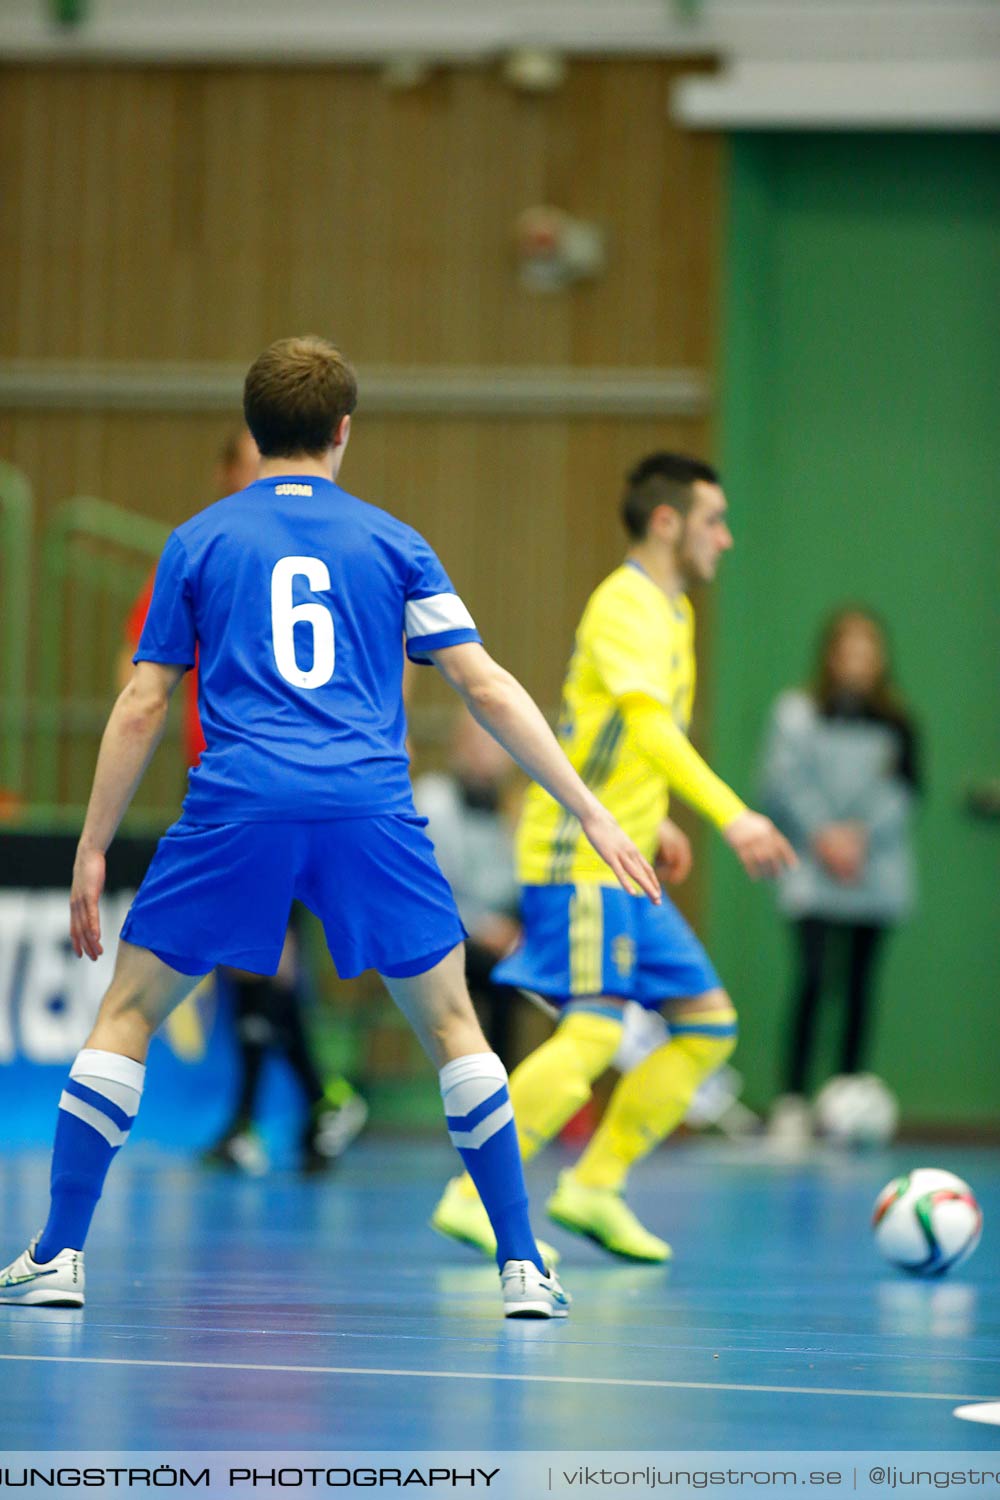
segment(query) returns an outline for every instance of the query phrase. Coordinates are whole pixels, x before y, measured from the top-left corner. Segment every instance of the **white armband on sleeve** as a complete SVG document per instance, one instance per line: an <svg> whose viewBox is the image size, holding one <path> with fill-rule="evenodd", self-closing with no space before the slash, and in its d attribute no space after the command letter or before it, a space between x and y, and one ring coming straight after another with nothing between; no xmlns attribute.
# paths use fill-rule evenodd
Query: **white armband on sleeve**
<svg viewBox="0 0 1000 1500"><path fill-rule="evenodd" d="M472 641L479 641L480 637L470 613L460 598L451 592L407 601L405 608L405 631L408 657L419 662L428 660L427 653L431 650Z"/></svg>

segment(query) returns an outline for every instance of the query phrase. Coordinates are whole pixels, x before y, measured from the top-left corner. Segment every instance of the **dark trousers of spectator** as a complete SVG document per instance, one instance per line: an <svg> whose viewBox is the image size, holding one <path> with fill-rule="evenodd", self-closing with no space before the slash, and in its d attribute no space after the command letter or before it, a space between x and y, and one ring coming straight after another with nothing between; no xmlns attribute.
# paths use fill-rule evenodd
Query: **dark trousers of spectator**
<svg viewBox="0 0 1000 1500"><path fill-rule="evenodd" d="M237 1037L241 1055L242 1073L232 1129L243 1128L251 1119L261 1072L267 1052L274 1050L284 1054L301 1086L310 1107L316 1106L323 1097L323 1085L313 1062L303 1022L299 996L294 990L271 978L247 978L226 970L226 977L233 993Z"/></svg>
<svg viewBox="0 0 1000 1500"><path fill-rule="evenodd" d="M476 1005L487 1040L506 1066L510 1066L510 1053L514 1007L520 1002L517 992L507 987L496 985L490 978L491 972L499 960L492 950L470 938L466 942L466 977L471 997Z"/></svg>
<svg viewBox="0 0 1000 1500"><path fill-rule="evenodd" d="M794 995L794 1008L790 1029L786 1076L786 1092L796 1094L804 1093L813 1046L820 1002L836 946L846 946L846 1008L841 1054L841 1073L852 1074L861 1070L870 1028L876 960L887 928L882 924L837 922L819 918L805 918L793 923L796 938L799 968Z"/></svg>

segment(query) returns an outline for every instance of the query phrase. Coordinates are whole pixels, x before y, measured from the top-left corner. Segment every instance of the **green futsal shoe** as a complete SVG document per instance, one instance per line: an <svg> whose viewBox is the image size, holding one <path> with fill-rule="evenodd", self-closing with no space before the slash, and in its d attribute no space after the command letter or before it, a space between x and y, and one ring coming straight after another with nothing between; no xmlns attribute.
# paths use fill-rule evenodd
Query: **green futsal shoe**
<svg viewBox="0 0 1000 1500"><path fill-rule="evenodd" d="M468 1245L493 1259L497 1250L497 1241L486 1211L478 1197L469 1197L463 1186L463 1178L457 1177L450 1180L430 1220L431 1227L444 1236ZM539 1252L548 1268L555 1266L560 1258L558 1250L540 1240L536 1240Z"/></svg>
<svg viewBox="0 0 1000 1500"><path fill-rule="evenodd" d="M549 1217L564 1228L590 1238L612 1253L626 1259L648 1263L662 1263L672 1258L671 1246L644 1227L619 1194L611 1189L582 1186L574 1180L571 1171L561 1173L555 1192L546 1205Z"/></svg>

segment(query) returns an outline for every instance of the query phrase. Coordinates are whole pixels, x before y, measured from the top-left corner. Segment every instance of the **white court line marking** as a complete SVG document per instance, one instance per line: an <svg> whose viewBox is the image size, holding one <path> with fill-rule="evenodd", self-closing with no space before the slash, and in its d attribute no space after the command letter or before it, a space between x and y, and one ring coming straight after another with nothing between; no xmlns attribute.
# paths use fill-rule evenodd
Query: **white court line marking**
<svg viewBox="0 0 1000 1500"><path fill-rule="evenodd" d="M0 1354L0 1360L91 1365L303 1374L521 1382L613 1387L746 1392L918 1400L943 1400L963 1402L979 1402L989 1398L978 1395L792 1386L527 1374L421 1370L362 1367L289 1365L253 1363L152 1360L99 1357Z"/></svg>

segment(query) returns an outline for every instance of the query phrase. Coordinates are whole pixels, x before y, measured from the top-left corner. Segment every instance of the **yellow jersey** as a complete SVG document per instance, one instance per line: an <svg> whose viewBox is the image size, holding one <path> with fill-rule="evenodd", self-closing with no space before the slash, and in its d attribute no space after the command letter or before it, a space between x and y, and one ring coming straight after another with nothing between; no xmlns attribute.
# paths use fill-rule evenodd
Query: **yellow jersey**
<svg viewBox="0 0 1000 1500"><path fill-rule="evenodd" d="M565 682L557 734L562 748L580 776L649 859L657 847L657 830L668 809L668 779L635 751L620 703L629 694L642 694L662 704L684 734L690 722L695 686L694 621L692 606L685 594L671 598L636 564L628 561L606 578L590 596L578 628ZM526 796L517 837L518 876L522 884L594 882L614 886L617 880L582 834L580 823L537 784L532 784Z"/></svg>

